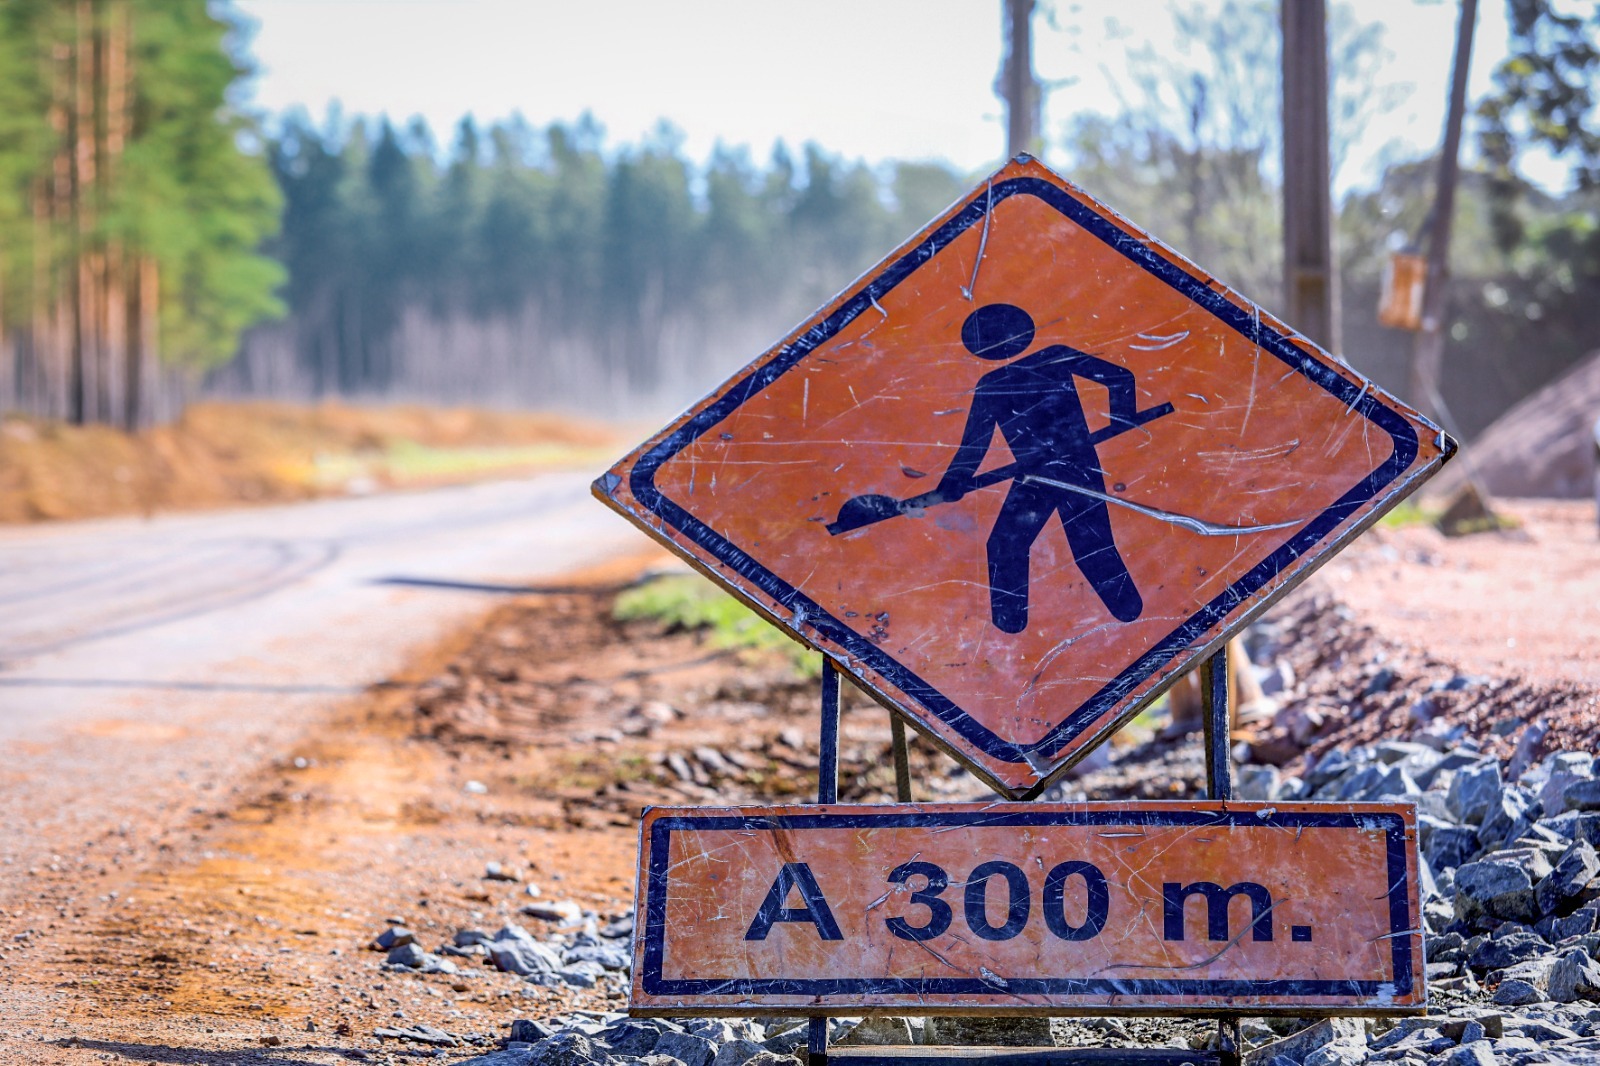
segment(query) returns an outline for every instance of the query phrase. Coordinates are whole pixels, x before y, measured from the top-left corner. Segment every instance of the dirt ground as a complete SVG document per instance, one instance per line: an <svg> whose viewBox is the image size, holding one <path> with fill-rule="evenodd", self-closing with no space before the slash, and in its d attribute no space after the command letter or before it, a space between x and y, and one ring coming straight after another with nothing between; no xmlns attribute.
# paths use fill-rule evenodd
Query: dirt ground
<svg viewBox="0 0 1600 1066"><path fill-rule="evenodd" d="M606 917L625 913L631 901L637 813L644 804L746 801L808 795L815 788L815 685L782 657L718 650L697 634L612 618L613 596L663 557L649 554L572 577L569 587L508 601L342 711L330 724L241 784L242 801L193 818L183 833L152 842L132 810L122 830L45 866L0 871L0 965L7 1004L0 1027L0 1062L318 1063L411 1060L435 1049L378 1039L376 1028L429 1024L458 1038L452 1060L503 1038L512 1019L623 1006L599 993L540 988L464 959L460 975L388 974L366 944L392 920L403 920L432 951L460 928L541 923L518 915L532 881L546 900L571 900ZM1541 747L1599 745L1594 670L1600 615L1593 614L1597 548L1577 504L1517 506L1528 539L1444 541L1421 527L1372 534L1284 605L1251 638L1254 653L1285 673L1281 704L1318 712L1322 723L1290 751L1283 726L1260 728L1244 739L1290 767L1330 744L1413 731L1432 722L1461 725L1510 752L1538 721L1550 726ZM1148 730L1121 739L1113 762L1064 786L1097 797L1191 795L1201 774L1197 740L1151 742ZM842 724L842 798L878 801L892 797L888 719L882 709L852 694ZM917 798L944 800L984 794L975 780L920 741L912 744ZM517 872L518 882L486 879L490 861ZM128 737L128 758L159 738Z"/></svg>
<svg viewBox="0 0 1600 1066"><path fill-rule="evenodd" d="M454 483L578 463L591 466L616 448L611 430L554 415L413 406L359 407L333 403L310 405L210 402L193 405L174 423L131 434L108 426L76 426L18 417L0 419L0 523L71 519L285 501L381 489Z"/></svg>

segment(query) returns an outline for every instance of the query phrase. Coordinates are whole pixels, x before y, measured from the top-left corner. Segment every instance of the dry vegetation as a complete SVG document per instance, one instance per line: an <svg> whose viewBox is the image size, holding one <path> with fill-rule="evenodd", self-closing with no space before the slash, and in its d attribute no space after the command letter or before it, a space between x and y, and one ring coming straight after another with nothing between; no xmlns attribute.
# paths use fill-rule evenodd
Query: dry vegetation
<svg viewBox="0 0 1600 1066"><path fill-rule="evenodd" d="M11 417L0 423L0 522L28 522L304 499L324 495L446 483L558 466L595 465L616 448L610 430L559 416L413 406L365 407L325 404L312 407L264 403L197 403L173 424L132 434L106 426L70 426L58 422Z"/></svg>

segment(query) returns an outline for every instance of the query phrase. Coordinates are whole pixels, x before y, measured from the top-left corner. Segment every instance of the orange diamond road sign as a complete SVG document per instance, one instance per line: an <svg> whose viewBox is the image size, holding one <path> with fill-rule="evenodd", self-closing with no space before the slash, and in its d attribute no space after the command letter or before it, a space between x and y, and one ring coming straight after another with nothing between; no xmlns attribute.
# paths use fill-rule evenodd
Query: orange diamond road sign
<svg viewBox="0 0 1600 1066"><path fill-rule="evenodd" d="M1034 160L1020 156L873 269L786 338L597 480L596 495L836 664L1007 795L1032 796L1436 470L1456 445L1425 419Z"/></svg>
<svg viewBox="0 0 1600 1066"><path fill-rule="evenodd" d="M642 821L632 1013L854 1012L904 1007L1046 1013L1249 1009L1253 1012L1405 1013L1425 1003L1414 808L1411 804L1151 803L779 806L767 808L653 808Z"/></svg>

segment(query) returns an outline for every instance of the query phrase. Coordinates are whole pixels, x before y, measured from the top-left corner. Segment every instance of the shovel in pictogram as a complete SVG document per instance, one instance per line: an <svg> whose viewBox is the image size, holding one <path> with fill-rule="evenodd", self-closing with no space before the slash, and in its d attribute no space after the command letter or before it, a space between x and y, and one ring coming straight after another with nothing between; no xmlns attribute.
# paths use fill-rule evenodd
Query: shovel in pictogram
<svg viewBox="0 0 1600 1066"><path fill-rule="evenodd" d="M938 489L903 500L884 494L868 494L852 497L843 504L835 520L826 526L829 533L835 536L899 516L918 512L927 507L958 500L967 493L1010 479L1022 473L1017 463L1010 463L973 477L963 492L954 495ZM1091 435L1090 444L1096 445L1173 412L1172 403L1164 403L1134 413L1133 417L1121 420Z"/></svg>

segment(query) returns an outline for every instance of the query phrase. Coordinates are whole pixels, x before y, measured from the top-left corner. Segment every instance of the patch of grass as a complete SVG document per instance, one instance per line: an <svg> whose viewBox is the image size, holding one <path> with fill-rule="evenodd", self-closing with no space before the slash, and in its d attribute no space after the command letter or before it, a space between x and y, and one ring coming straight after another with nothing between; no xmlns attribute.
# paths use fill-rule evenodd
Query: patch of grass
<svg viewBox="0 0 1600 1066"><path fill-rule="evenodd" d="M307 480L320 487L341 487L363 477L394 485L460 480L500 473L510 473L542 468L593 465L609 455L606 450L563 442L483 447L434 447L407 440L397 440L381 451L318 455Z"/></svg>
<svg viewBox="0 0 1600 1066"><path fill-rule="evenodd" d="M1425 508L1413 499L1408 499L1400 503L1382 517L1377 523L1380 527L1397 528L1416 525L1433 524L1442 512L1435 508Z"/></svg>
<svg viewBox="0 0 1600 1066"><path fill-rule="evenodd" d="M709 644L715 648L782 654L804 676L815 677L821 674L821 656L805 649L730 595L697 574L674 574L656 578L619 595L614 605L614 616L621 621L654 620L671 629L705 632Z"/></svg>

